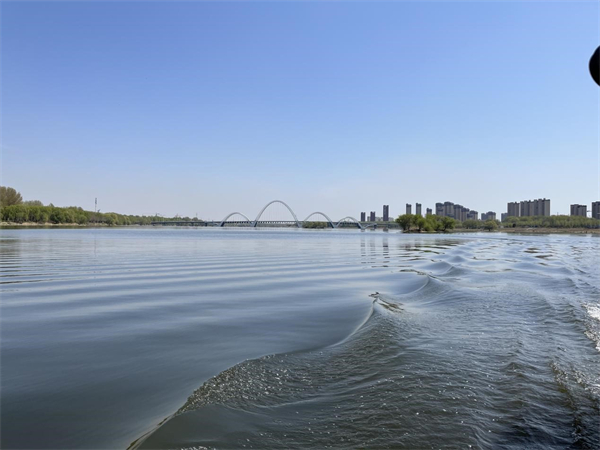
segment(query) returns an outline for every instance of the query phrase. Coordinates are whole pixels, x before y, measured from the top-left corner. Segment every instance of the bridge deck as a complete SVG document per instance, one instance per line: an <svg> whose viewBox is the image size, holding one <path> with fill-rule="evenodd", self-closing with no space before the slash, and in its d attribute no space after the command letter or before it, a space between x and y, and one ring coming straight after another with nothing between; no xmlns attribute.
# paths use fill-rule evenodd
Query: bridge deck
<svg viewBox="0 0 600 450"><path fill-rule="evenodd" d="M150 224L156 226L183 226L218 227L222 223L219 221L155 221ZM360 225L365 228L369 227L386 228L399 228L398 224L394 222L360 222ZM256 224L258 227L263 226L274 226L279 225L292 226L296 226L296 221L260 221ZM241 225L252 226L252 222L242 221L229 221L224 223L224 225ZM336 224L336 227L350 227L358 225L354 222L341 222ZM300 224L304 223L303 221L299 221Z"/></svg>

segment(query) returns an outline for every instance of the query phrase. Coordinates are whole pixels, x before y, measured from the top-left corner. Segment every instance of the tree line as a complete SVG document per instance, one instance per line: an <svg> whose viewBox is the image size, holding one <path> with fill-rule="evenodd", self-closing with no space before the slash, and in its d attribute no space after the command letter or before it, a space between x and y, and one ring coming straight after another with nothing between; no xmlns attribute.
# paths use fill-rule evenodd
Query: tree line
<svg viewBox="0 0 600 450"><path fill-rule="evenodd" d="M175 217L167 218L156 215L152 216L127 215L110 212L104 213L84 210L80 207L57 207L51 204L44 206L42 202L37 200L29 201L23 201L21 194L14 189L2 186L0 190L0 221L13 223L62 224L95 225L149 225L155 221L197 221L197 218L182 217Z"/></svg>
<svg viewBox="0 0 600 450"><path fill-rule="evenodd" d="M406 233L412 230L420 232L447 231L455 229L478 229L492 231L501 227L506 228L582 228L587 229L596 228L600 228L600 220L579 216L569 216L565 215L545 216L506 217L503 222L496 220L489 220L485 221L468 219L462 222L456 220L452 218L433 215L428 215L424 217L420 215L406 214L400 216L395 220Z"/></svg>
<svg viewBox="0 0 600 450"><path fill-rule="evenodd" d="M485 221L475 220L466 220L462 222L450 217L440 216L429 214L424 217L420 215L412 214L405 214L400 216L395 220L405 232L409 232L413 229L418 232L446 232L457 228L476 229L482 229L491 231L499 228L500 221L495 220L489 220Z"/></svg>
<svg viewBox="0 0 600 450"><path fill-rule="evenodd" d="M516 228L585 228L589 229L594 228L600 228L600 220L581 216L556 215L554 216L544 216L506 217L502 223L505 228L509 227Z"/></svg>
<svg viewBox="0 0 600 450"><path fill-rule="evenodd" d="M302 225L303 228L311 228L309 229L318 228L326 228L330 227L328 222L317 221L313 221L311 222L303 222Z"/></svg>
<svg viewBox="0 0 600 450"><path fill-rule="evenodd" d="M500 221L491 219L485 221L472 219L468 219L464 221L459 223L460 225L456 228L473 229L480 229L490 231L497 230L500 226Z"/></svg>
<svg viewBox="0 0 600 450"><path fill-rule="evenodd" d="M456 220L449 217L445 217L429 214L424 217L418 214L406 214L398 216L395 221L402 228L404 232L410 232L413 227L416 231L420 232L424 231L429 232L439 231L444 232L454 229L456 225Z"/></svg>

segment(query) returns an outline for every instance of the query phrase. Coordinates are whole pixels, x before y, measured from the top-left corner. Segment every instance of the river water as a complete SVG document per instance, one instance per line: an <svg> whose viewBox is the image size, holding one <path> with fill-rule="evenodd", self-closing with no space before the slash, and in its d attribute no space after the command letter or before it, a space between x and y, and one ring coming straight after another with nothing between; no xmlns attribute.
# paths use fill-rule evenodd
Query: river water
<svg viewBox="0 0 600 450"><path fill-rule="evenodd" d="M475 234L453 235L405 235L396 232L337 230L170 228L0 230L1 360L1 448L9 448L299 448L377 448L594 449L600 444L600 239L596 236Z"/></svg>

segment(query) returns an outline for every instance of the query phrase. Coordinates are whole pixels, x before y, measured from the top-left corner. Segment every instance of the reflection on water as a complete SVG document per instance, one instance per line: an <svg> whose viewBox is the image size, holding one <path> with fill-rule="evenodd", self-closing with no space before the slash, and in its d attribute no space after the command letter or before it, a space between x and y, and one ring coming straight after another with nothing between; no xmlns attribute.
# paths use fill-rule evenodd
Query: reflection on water
<svg viewBox="0 0 600 450"><path fill-rule="evenodd" d="M1 238L2 448L125 448L169 448L210 447L227 448L380 447L411 448L594 448L600 440L600 274L597 262L600 240L585 236L508 236L496 234L436 236L354 231L190 229L115 229L107 230L3 230Z"/></svg>

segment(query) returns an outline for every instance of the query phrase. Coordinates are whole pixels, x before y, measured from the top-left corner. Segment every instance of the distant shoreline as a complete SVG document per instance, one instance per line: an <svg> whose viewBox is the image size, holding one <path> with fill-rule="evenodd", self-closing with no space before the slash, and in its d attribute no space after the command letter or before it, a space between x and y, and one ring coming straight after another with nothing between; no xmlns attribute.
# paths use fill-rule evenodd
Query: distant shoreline
<svg viewBox="0 0 600 450"><path fill-rule="evenodd" d="M20 228L47 227L54 227L58 228L63 227L71 228L75 227L80 228L110 227L109 225L101 223L93 224L62 223L57 224L53 223L42 223L26 222L22 223L10 222L0 222L0 227ZM137 225L122 225L125 226L140 226L136 224ZM119 225L114 227L120 227Z"/></svg>
<svg viewBox="0 0 600 450"><path fill-rule="evenodd" d="M545 227L533 228L517 228L508 227L506 228L499 228L490 232L482 229L456 229L449 232L450 233L499 233L522 234L600 234L600 228L549 228Z"/></svg>
<svg viewBox="0 0 600 450"><path fill-rule="evenodd" d="M503 228L496 231L508 233L531 234L600 234L600 228L548 228L543 227L539 228Z"/></svg>
<svg viewBox="0 0 600 450"><path fill-rule="evenodd" d="M432 233L412 231L406 234L443 234L466 233L499 233L522 234L600 234L600 228L549 228L545 227L533 228L517 228L508 227L490 231L486 231L482 229L455 229L440 233ZM0 222L0 228L21 228L25 229L34 228L95 228L99 227L104 228L116 228L131 227L150 226L137 224L125 225L109 225L101 223L93 224L61 223L60 224L46 223L41 224L29 222L24 223Z"/></svg>

